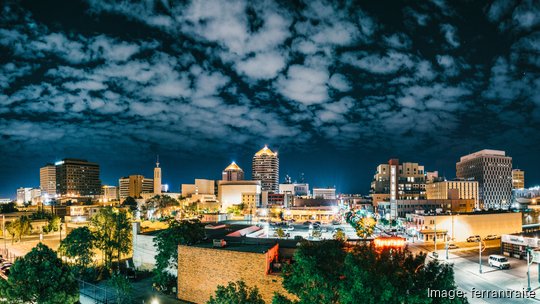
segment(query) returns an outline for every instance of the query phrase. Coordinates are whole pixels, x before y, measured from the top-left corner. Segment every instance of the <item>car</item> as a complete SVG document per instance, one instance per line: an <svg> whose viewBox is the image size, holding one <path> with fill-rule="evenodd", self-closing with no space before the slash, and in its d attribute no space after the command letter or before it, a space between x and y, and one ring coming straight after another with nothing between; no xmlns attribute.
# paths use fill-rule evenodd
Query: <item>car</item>
<svg viewBox="0 0 540 304"><path fill-rule="evenodd" d="M319 221L317 221L313 224L321 225L321 222Z"/></svg>
<svg viewBox="0 0 540 304"><path fill-rule="evenodd" d="M287 230L290 231L294 230L294 226L289 226L288 225Z"/></svg>
<svg viewBox="0 0 540 304"><path fill-rule="evenodd" d="M432 252L431 256L436 259L439 257L438 253L434 251L435 252Z"/></svg>
<svg viewBox="0 0 540 304"><path fill-rule="evenodd" d="M342 223L340 221L336 220L332 220L331 224L334 225L339 225Z"/></svg>
<svg viewBox="0 0 540 304"><path fill-rule="evenodd" d="M479 242L481 239L479 235L474 235L476 236L470 236L466 239L468 243L469 242Z"/></svg>
<svg viewBox="0 0 540 304"><path fill-rule="evenodd" d="M486 240L493 240L500 239L500 236L496 235L488 235L483 239Z"/></svg>
<svg viewBox="0 0 540 304"><path fill-rule="evenodd" d="M306 225L306 226L311 224L311 222L310 221L306 221L302 224L305 225Z"/></svg>
<svg viewBox="0 0 540 304"><path fill-rule="evenodd" d="M505 256L499 255L490 255L489 258L489 266L494 267L501 269L506 269L510 268L510 264L508 260Z"/></svg>
<svg viewBox="0 0 540 304"><path fill-rule="evenodd" d="M259 222L266 223L267 222L266 219L260 219Z"/></svg>
<svg viewBox="0 0 540 304"><path fill-rule="evenodd" d="M455 249L460 248L458 246L452 243L451 243L449 244L448 245L448 249Z"/></svg>

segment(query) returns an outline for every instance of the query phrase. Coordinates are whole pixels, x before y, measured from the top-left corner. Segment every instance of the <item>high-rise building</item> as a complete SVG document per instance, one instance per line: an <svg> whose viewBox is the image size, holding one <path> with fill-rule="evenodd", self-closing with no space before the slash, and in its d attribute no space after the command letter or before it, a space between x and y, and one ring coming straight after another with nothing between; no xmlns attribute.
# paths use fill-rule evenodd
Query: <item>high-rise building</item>
<svg viewBox="0 0 540 304"><path fill-rule="evenodd" d="M52 164L48 164L41 168L40 169L40 188L42 191L42 195L46 195L49 197L54 197L56 194L56 167Z"/></svg>
<svg viewBox="0 0 540 304"><path fill-rule="evenodd" d="M379 201L389 201L399 199L425 199L426 174L423 166L416 163L407 162L400 164L398 159L390 159L388 163L379 165L373 179L370 192L373 199L374 206L376 207Z"/></svg>
<svg viewBox="0 0 540 304"><path fill-rule="evenodd" d="M478 191L478 181L460 180L453 180L451 181L444 181L431 183L426 185L426 195L428 200L447 199L455 200L464 199L470 200L471 199L475 201L475 208L479 210Z"/></svg>
<svg viewBox="0 0 540 304"><path fill-rule="evenodd" d="M479 187L479 200L483 202L484 209L506 209L510 206L512 191L512 158L506 155L504 151L490 150L485 149L462 157L456 165L456 176L461 179L478 181Z"/></svg>
<svg viewBox="0 0 540 304"><path fill-rule="evenodd" d="M71 197L84 196L96 196L101 194L101 182L99 178L100 173L100 169L97 163L88 162L87 160L77 159L65 159L55 163L56 169L56 192L58 195Z"/></svg>
<svg viewBox="0 0 540 304"><path fill-rule="evenodd" d="M159 158L158 156L156 163L156 167L154 168L154 172L153 185L154 193L159 194L161 194L162 190L162 186L161 169L159 166Z"/></svg>
<svg viewBox="0 0 540 304"><path fill-rule="evenodd" d="M525 173L523 170L517 169L513 169L512 172L512 188L515 189L521 189L525 188Z"/></svg>
<svg viewBox="0 0 540 304"><path fill-rule="evenodd" d="M102 201L105 202L115 201L118 200L118 187L116 186L103 185L102 188Z"/></svg>
<svg viewBox="0 0 540 304"><path fill-rule="evenodd" d="M18 205L22 205L27 204L36 205L41 199L41 189L28 187L24 188L22 187L18 189L17 190L17 197L16 201Z"/></svg>
<svg viewBox="0 0 540 304"><path fill-rule="evenodd" d="M279 189L279 159L277 153L272 152L265 144L265 147L256 153L253 158L252 167L252 179L257 181L261 181L262 191L267 191L271 192L278 193Z"/></svg>
<svg viewBox="0 0 540 304"><path fill-rule="evenodd" d="M119 194L120 200L122 200L129 196L130 197L136 198L140 197L142 193L154 193L154 183L153 179L146 178L141 175L131 175L127 177L123 177L119 179Z"/></svg>
<svg viewBox="0 0 540 304"><path fill-rule="evenodd" d="M227 167L226 167L222 173L222 180L225 181L239 181L244 180L244 172L234 161Z"/></svg>

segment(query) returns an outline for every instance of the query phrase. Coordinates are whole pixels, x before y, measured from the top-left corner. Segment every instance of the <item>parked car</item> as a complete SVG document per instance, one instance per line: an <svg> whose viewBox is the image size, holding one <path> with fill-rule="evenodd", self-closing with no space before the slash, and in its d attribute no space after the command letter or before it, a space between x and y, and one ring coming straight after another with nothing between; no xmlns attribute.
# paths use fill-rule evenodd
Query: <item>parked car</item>
<svg viewBox="0 0 540 304"><path fill-rule="evenodd" d="M477 242L481 240L480 236L478 235L474 235L476 236L470 236L467 238L467 242Z"/></svg>
<svg viewBox="0 0 540 304"><path fill-rule="evenodd" d="M448 245L448 249L455 249L460 248L458 246L452 243L451 243L449 244Z"/></svg>
<svg viewBox="0 0 540 304"><path fill-rule="evenodd" d="M266 219L260 219L259 222L267 223L265 222L267 222Z"/></svg>
<svg viewBox="0 0 540 304"><path fill-rule="evenodd" d="M317 221L313 224L321 225L321 222L319 221Z"/></svg>
<svg viewBox="0 0 540 304"><path fill-rule="evenodd" d="M438 253L434 251L435 252L432 252L431 256L436 259L439 257Z"/></svg>
<svg viewBox="0 0 540 304"><path fill-rule="evenodd" d="M294 230L294 226L288 226L287 229L289 231L293 231Z"/></svg>
<svg viewBox="0 0 540 304"><path fill-rule="evenodd" d="M506 269L510 268L510 264L508 260L505 256L497 255L490 255L489 258L489 264L491 267L495 267L501 269Z"/></svg>
<svg viewBox="0 0 540 304"><path fill-rule="evenodd" d="M486 240L493 240L500 239L500 236L496 235L488 235L483 239Z"/></svg>
<svg viewBox="0 0 540 304"><path fill-rule="evenodd" d="M305 225L306 225L306 226L311 224L311 222L310 221L306 221L302 224Z"/></svg>
<svg viewBox="0 0 540 304"><path fill-rule="evenodd" d="M340 221L336 220L332 220L331 224L334 225L339 225L342 223Z"/></svg>

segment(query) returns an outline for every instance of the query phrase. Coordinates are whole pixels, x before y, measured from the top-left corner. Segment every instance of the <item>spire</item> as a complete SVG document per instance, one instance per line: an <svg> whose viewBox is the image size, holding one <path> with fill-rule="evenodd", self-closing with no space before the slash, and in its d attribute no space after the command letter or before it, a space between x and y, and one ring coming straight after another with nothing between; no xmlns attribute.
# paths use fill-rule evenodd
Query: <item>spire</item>
<svg viewBox="0 0 540 304"><path fill-rule="evenodd" d="M159 168L159 155L157 155L156 168Z"/></svg>

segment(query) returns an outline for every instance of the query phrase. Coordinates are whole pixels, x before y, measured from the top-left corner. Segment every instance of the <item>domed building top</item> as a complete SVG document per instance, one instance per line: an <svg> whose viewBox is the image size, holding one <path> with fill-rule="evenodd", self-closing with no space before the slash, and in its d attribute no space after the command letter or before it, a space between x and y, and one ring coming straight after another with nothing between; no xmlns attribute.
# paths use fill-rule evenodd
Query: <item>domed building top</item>
<svg viewBox="0 0 540 304"><path fill-rule="evenodd" d="M268 145L265 145L264 148L259 151L254 155L257 156L266 155L273 156L277 156L277 153L275 153L266 146Z"/></svg>
<svg viewBox="0 0 540 304"><path fill-rule="evenodd" d="M227 167L226 167L224 171L243 171L234 161Z"/></svg>

